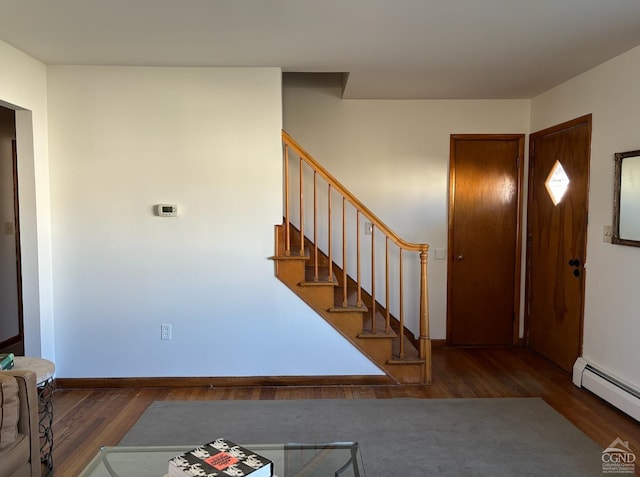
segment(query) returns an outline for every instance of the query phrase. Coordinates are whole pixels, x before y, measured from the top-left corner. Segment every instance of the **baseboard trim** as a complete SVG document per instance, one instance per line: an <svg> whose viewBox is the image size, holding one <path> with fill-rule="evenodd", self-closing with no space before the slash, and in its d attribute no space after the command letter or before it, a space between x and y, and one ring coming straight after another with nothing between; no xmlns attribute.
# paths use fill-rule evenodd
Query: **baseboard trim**
<svg viewBox="0 0 640 477"><path fill-rule="evenodd" d="M444 339L430 339L432 348L442 348L446 347L446 340Z"/></svg>
<svg viewBox="0 0 640 477"><path fill-rule="evenodd" d="M192 387L254 387L287 386L295 387L306 386L387 385L400 385L386 375L358 375L356 376L276 376L266 377L262 376L254 377L138 377L116 378L55 378L55 385L57 389L91 388L151 388L156 387L169 388Z"/></svg>

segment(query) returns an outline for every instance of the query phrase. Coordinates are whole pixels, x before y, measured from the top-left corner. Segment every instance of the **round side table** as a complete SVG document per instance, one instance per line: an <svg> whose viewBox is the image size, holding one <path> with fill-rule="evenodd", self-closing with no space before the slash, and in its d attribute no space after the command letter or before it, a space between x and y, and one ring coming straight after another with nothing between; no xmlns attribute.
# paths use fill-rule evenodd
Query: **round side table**
<svg viewBox="0 0 640 477"><path fill-rule="evenodd" d="M55 371L55 366L53 362L42 358L16 356L14 359L14 369L23 369L33 371L36 375L36 380L38 388L40 445L41 445L40 451L41 461L45 468L43 475L47 476L53 474L53 406L52 399L54 388L54 383L53 378Z"/></svg>

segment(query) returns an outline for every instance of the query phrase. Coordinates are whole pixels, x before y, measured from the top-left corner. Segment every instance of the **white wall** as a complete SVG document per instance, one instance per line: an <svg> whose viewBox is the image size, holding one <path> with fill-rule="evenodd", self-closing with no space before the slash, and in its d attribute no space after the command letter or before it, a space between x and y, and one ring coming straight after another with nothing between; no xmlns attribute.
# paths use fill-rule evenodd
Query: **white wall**
<svg viewBox="0 0 640 477"><path fill-rule="evenodd" d="M44 357L53 359L55 354L54 344L51 265L51 237L49 193L49 171L48 154L46 66L3 42L0 42L0 104L16 110L21 240L24 320L25 332L25 350L27 355Z"/></svg>
<svg viewBox="0 0 640 477"><path fill-rule="evenodd" d="M229 70L56 67L50 68L51 115L47 117L47 67L12 47L0 41L0 103L17 110L25 320L27 354L54 358L60 377L120 376L306 374L377 374L367 362L273 278L273 265L264 258L272 254L272 225L281 219L278 131L280 127L279 70ZM446 246L446 210L449 133L516 133L534 131L593 112L590 212L584 357L638 386L640 357L637 285L640 281L640 249L602 243L602 227L611 223L613 153L640 148L636 127L640 120L640 48L636 48L532 100L529 118L529 101L342 101L336 87L310 88L305 84L285 87L285 128L349 188L407 240L431 243L430 276L432 338L445 337L446 262L434 260L433 249ZM178 202L182 214L174 220L152 217L150 205L163 201ZM228 187L229 182L267 198L253 210L245 196ZM52 251L49 180L48 124L55 125L51 141L51 190L54 242ZM174 323L174 340L159 341L159 323ZM249 300L237 291L249 281L258 293ZM55 270L56 317L54 334L52 274ZM175 356L190 356L188 370ZM218 337L242 335L228 343ZM250 219L238 226L237 215ZM245 265L252 273L237 271Z"/></svg>
<svg viewBox="0 0 640 477"><path fill-rule="evenodd" d="M430 244L429 263L429 285L431 338L442 339L446 337L446 260L435 260L435 248L447 248L448 171L451 134L485 133L490 134L506 133L524 134L529 132L530 104L529 100L342 100L340 78L324 75L285 75L283 99L285 130L379 217L406 241Z"/></svg>
<svg viewBox="0 0 640 477"><path fill-rule="evenodd" d="M589 113L593 113L590 182L585 315L584 328L584 358L640 388L640 347L638 343L640 336L640 301L638 294L640 283L640 248L603 243L603 227L612 223L614 153L640 149L640 136L638 127L640 121L640 52L640 46L532 99L531 128L533 132Z"/></svg>
<svg viewBox="0 0 640 477"><path fill-rule="evenodd" d="M380 374L378 370L273 276L274 224L282 222L281 173L281 74L279 69L88 67L57 66L48 68L53 248L56 323L57 377L132 376L202 376ZM177 218L154 217L151 206L160 203L177 203L180 212ZM173 324L173 340L160 341L160 324Z"/></svg>

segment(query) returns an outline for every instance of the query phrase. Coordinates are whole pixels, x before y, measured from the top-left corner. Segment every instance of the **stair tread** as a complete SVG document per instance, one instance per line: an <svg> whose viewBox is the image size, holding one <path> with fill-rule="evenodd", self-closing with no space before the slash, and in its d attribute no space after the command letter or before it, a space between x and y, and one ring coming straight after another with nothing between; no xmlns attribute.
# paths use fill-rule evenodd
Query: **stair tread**
<svg viewBox="0 0 640 477"><path fill-rule="evenodd" d="M364 306L358 307L354 305L354 306L349 305L345 307L341 305L339 306L330 307L328 311L335 313L339 313L354 312L366 313L368 310L366 306Z"/></svg>
<svg viewBox="0 0 640 477"><path fill-rule="evenodd" d="M375 334L368 330L363 330L363 332L358 335L358 338L373 339L387 339L391 338L392 339L397 337L397 335L392 329L387 332L383 330L376 330Z"/></svg>
<svg viewBox="0 0 640 477"><path fill-rule="evenodd" d="M269 257L269 259L274 260L283 260L281 261L290 260L303 260L305 261L309 259L309 253L307 250L304 255L299 255L299 251L294 251L292 250L290 254L291 255L288 255L280 253L276 255Z"/></svg>
<svg viewBox="0 0 640 477"><path fill-rule="evenodd" d="M422 359L418 358L410 358L405 356L404 358L395 357L388 360L387 364L393 365L410 364L424 364L426 361Z"/></svg>
<svg viewBox="0 0 640 477"><path fill-rule="evenodd" d="M334 280L329 280L329 279L325 277L323 278L319 278L316 282L312 277L311 280L306 279L298 284L301 286L332 286L337 288L338 284L337 280L333 279Z"/></svg>

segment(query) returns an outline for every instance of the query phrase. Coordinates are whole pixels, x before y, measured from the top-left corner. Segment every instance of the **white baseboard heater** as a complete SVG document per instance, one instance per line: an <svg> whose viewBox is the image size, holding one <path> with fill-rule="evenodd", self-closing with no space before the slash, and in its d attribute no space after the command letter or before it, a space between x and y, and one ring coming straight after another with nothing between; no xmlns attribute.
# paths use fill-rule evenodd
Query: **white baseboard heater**
<svg viewBox="0 0 640 477"><path fill-rule="evenodd" d="M573 369L573 383L577 386L587 389L621 410L640 422L640 391L625 383L608 373L591 364L581 357L576 360Z"/></svg>

